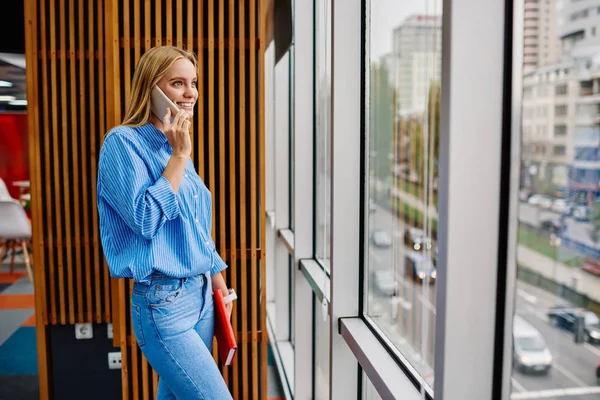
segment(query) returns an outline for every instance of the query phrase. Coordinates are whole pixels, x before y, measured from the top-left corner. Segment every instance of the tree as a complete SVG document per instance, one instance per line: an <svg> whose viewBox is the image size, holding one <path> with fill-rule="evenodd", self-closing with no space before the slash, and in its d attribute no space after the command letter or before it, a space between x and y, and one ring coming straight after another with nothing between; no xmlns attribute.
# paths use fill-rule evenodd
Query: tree
<svg viewBox="0 0 600 400"><path fill-rule="evenodd" d="M384 181L391 176L392 158L388 156L393 153L393 136L395 112L394 89L390 84L388 71L384 63L380 64L373 63L371 67L370 82L370 106L369 119L370 145L373 173L377 179Z"/></svg>

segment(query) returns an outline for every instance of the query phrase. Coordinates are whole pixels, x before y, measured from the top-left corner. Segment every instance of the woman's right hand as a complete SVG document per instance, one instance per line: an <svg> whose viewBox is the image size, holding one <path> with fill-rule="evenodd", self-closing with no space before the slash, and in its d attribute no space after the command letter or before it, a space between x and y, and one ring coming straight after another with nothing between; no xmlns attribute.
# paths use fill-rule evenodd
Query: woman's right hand
<svg viewBox="0 0 600 400"><path fill-rule="evenodd" d="M188 114L183 110L179 110L171 123L171 109L167 107L167 112L162 122L163 126L164 132L172 148L172 152L173 156L188 158L191 153L191 140L189 132L190 126L191 124L188 118Z"/></svg>

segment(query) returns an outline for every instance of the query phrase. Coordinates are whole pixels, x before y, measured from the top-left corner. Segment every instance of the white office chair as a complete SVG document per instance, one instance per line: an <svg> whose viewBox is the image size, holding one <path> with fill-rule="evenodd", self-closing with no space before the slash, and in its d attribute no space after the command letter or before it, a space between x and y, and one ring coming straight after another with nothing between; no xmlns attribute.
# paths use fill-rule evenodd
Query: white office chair
<svg viewBox="0 0 600 400"><path fill-rule="evenodd" d="M3 179L1 177L0 179L0 200L10 199L12 198Z"/></svg>
<svg viewBox="0 0 600 400"><path fill-rule="evenodd" d="M14 273L14 263L15 251L18 246L22 247L28 278L33 283L33 278L31 269L30 260L27 247L30 242L32 235L31 224L23 207L19 202L13 199L0 199L0 232L0 236L4 241L4 245L0 250L0 261L4 258L6 252L10 249L12 252L10 272Z"/></svg>

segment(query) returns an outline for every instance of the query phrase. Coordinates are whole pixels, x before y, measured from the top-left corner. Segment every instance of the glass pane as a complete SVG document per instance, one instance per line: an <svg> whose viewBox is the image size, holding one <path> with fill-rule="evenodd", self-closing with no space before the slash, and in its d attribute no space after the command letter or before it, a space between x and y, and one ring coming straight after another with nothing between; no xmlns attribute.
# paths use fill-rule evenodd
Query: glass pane
<svg viewBox="0 0 600 400"><path fill-rule="evenodd" d="M316 21L315 34L315 57L316 91L315 99L316 113L316 203L316 258L329 270L330 248L330 180L331 162L330 158L331 136L330 113L331 81L331 0L315 0Z"/></svg>
<svg viewBox="0 0 600 400"><path fill-rule="evenodd" d="M547 24L532 18L524 20L525 32L539 32L539 36L525 52L530 55L524 61L522 104L522 142L518 224L516 307L514 316L512 398L562 398L588 400L600 398L600 321L600 198L600 36L595 32L600 16L600 0L582 2L553 0L534 2L537 8L524 11L532 16L542 13L550 17ZM554 56L548 58L534 57L543 48Z"/></svg>
<svg viewBox="0 0 600 400"><path fill-rule="evenodd" d="M315 399L325 399L329 398L329 350L330 346L329 337L329 319L328 315L323 313L323 309L317 297L313 295L314 319L313 327L315 340L314 344L315 348L315 362L314 371Z"/></svg>
<svg viewBox="0 0 600 400"><path fill-rule="evenodd" d="M368 244L366 309L368 314L431 388L433 387L433 371L436 304L438 161L441 73L441 1L408 4L394 1L371 1L369 8L368 64L366 68L367 81L368 139L368 202L365 206L368 227L366 240Z"/></svg>
<svg viewBox="0 0 600 400"><path fill-rule="evenodd" d="M289 100L290 108L289 112L290 120L290 130L289 128L290 135L289 139L290 147L290 157L289 172L290 182L289 190L290 206L289 221L292 232L294 229L294 210L295 176L294 172L295 164L295 119L294 115L295 109L294 105L295 101L295 75L294 71L295 55L295 49L293 45L289 51L289 58L290 62L289 66L290 78L290 102Z"/></svg>
<svg viewBox="0 0 600 400"><path fill-rule="evenodd" d="M363 372L363 394L362 399L365 400L382 400L381 396L380 396L372 383L367 376Z"/></svg>

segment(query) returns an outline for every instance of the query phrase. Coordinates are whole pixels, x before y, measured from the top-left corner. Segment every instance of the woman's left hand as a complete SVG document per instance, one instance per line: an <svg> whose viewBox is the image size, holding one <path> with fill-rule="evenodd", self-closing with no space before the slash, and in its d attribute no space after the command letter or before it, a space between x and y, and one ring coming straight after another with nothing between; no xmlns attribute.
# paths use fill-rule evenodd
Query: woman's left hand
<svg viewBox="0 0 600 400"><path fill-rule="evenodd" d="M233 307L233 302L229 302L231 303L226 304L227 314L228 312L228 318L231 320L232 311Z"/></svg>

